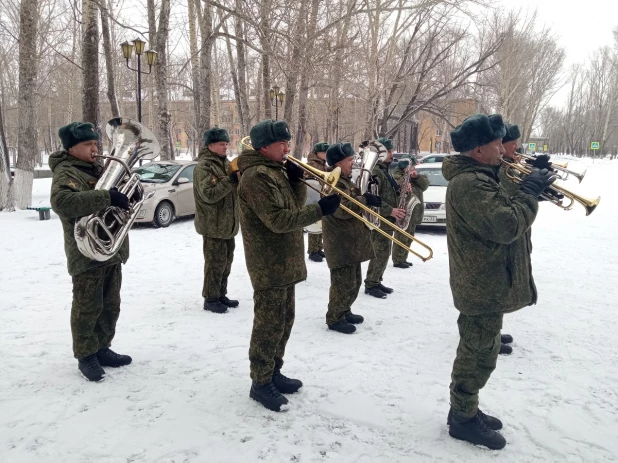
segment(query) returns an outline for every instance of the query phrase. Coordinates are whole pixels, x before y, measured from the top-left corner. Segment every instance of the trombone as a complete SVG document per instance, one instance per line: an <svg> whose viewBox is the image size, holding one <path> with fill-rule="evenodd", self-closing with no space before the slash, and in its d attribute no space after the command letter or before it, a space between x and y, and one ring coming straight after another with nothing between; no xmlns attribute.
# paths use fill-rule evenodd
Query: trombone
<svg viewBox="0 0 618 463"><path fill-rule="evenodd" d="M579 203L586 209L586 216L590 215L596 208L600 202L600 197L593 199L586 198L570 191L563 187L554 183L540 196L564 210L571 210L575 202ZM525 177L532 173L532 169L525 167L518 163L511 163L503 159L500 161L504 166L506 176L516 183L520 184L522 180L521 176ZM556 196L561 194L570 201L566 205L563 200ZM522 175L511 171L512 169Z"/></svg>
<svg viewBox="0 0 618 463"><path fill-rule="evenodd" d="M370 208L366 206L340 189L336 187L338 181L341 173L340 168L336 168L330 172L324 172L318 169L314 168L292 156L286 156L286 161L294 163L313 176L326 187L345 198L373 216L380 219L394 230L410 239L418 244L428 250L428 255L424 256L408 247L403 243L376 226L346 206L340 205L343 210L364 223L371 229L376 231L394 243L405 249L425 262L433 257L433 252L430 247L402 229L385 219ZM253 149L248 141L250 137L244 137L240 143L249 149ZM303 180L302 181L310 188L322 193L312 186Z"/></svg>
<svg viewBox="0 0 618 463"><path fill-rule="evenodd" d="M580 184L586 175L587 169L580 173L573 171L567 168L568 166L568 162L562 163L551 162L551 168L556 174L557 178L563 181L567 180L570 175L578 179ZM526 166L522 161L528 160L533 161L537 158L534 156L530 156L522 154L518 156L518 160L522 165Z"/></svg>

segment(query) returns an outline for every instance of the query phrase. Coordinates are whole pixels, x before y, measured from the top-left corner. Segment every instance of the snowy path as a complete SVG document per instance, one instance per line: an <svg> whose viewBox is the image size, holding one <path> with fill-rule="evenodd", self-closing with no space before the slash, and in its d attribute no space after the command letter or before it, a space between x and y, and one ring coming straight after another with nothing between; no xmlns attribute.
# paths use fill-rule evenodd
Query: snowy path
<svg viewBox="0 0 618 463"><path fill-rule="evenodd" d="M505 331L515 336L514 355L500 358L497 370L481 396L482 408L505 421L506 450L491 452L449 439L446 426L450 372L458 339L449 286L445 235L442 231L423 230L417 235L434 248L435 258L426 264L416 260L412 270L388 268L385 282L398 290L382 302L361 294L353 309L367 318L355 335L346 336L327 331L324 319L330 277L326 265L308 262L309 280L297 286L297 319L287 352L284 373L303 379L305 387L290 399L292 407L287 413L273 414L250 400L247 353L252 320L252 293L239 236L229 295L240 299L241 306L222 316L201 311L202 240L194 231L192 220L182 220L163 230L139 227L131 232L131 258L123 271L122 309L114 348L135 358L131 367L109 371L102 384L87 383L81 376L72 357L69 321L72 282L66 272L60 222L53 213L51 221L39 221L36 212L0 213L0 358L0 462L323 462L486 462L618 462L618 357L616 346L618 295L618 248L614 239L618 230L617 163L591 166L583 185L568 184L584 194L604 196L600 207L588 218L580 207L568 213L544 203L533 231L533 267L540 295L539 304L505 317ZM35 204L48 205L49 179L35 180Z"/></svg>

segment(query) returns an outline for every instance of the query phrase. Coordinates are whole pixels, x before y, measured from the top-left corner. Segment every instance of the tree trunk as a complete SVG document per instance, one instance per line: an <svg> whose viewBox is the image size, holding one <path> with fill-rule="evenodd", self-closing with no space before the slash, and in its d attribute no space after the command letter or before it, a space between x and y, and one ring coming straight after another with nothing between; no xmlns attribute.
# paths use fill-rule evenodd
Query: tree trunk
<svg viewBox="0 0 618 463"><path fill-rule="evenodd" d="M306 39L306 20L308 1L301 1L299 13L296 22L296 32L294 36L291 63L291 68L286 81L286 97L283 116L290 124L292 121L292 111L297 92L297 88L302 56L302 45Z"/></svg>
<svg viewBox="0 0 618 463"><path fill-rule="evenodd" d="M111 38L110 34L108 14L112 13L104 7L104 4L100 3L99 6L101 14L101 20L103 43L106 64L107 78L107 94L111 109L112 117L120 117L120 113L118 105L118 101L116 95L114 71L114 64Z"/></svg>
<svg viewBox="0 0 618 463"><path fill-rule="evenodd" d="M20 7L19 58L18 127L18 156L15 168L15 178L12 191L8 193L13 195L17 206L23 209L31 205L34 168L37 156L36 103L35 97L36 93L38 68L37 42L38 10L37 0L22 0Z"/></svg>
<svg viewBox="0 0 618 463"><path fill-rule="evenodd" d="M239 18L235 18L235 34L240 40L236 40L236 48L238 71L238 81L240 105L239 108L242 108L241 124L243 137L249 134L251 123L251 117L247 90L246 75L246 64L245 47L242 41L244 38L244 34L242 22ZM236 0L236 7L237 11L242 11L242 0Z"/></svg>
<svg viewBox="0 0 618 463"><path fill-rule="evenodd" d="M3 84L0 80L0 162L0 211L5 209L14 210L13 205L13 201L8 201L12 182L12 177L10 173L10 164L9 153L7 144L3 111L4 109L4 91Z"/></svg>
<svg viewBox="0 0 618 463"><path fill-rule="evenodd" d="M170 149L169 137L169 133L171 122L171 116L168 110L167 64L167 43L169 34L170 0L161 0L161 6L159 14L159 23L154 36L154 43L157 53L157 62L154 67L155 81L158 107L157 116L157 137L159 141L161 149L160 160L169 160L173 159L173 154ZM149 12L149 21L150 23L151 10L154 15L154 0L148 0Z"/></svg>
<svg viewBox="0 0 618 463"><path fill-rule="evenodd" d="M244 121L245 118L244 113L244 108L241 102L241 94L239 85L238 74L238 69L233 55L230 37L226 37L226 45L230 67L230 71L234 90L235 99L237 107L239 117L241 124L241 130L243 135L249 132L245 130ZM226 28L224 25L224 30L227 35L227 28ZM232 127L228 128L228 132Z"/></svg>
<svg viewBox="0 0 618 463"><path fill-rule="evenodd" d="M202 133L211 127L211 109L212 65L211 61L212 57L212 45L213 41L212 34L212 7L209 2L205 2L203 6L203 12L201 16L200 27L201 40L200 63L200 99L201 103L200 114L200 123L198 127L198 132Z"/></svg>
<svg viewBox="0 0 618 463"><path fill-rule="evenodd" d="M215 126L220 126L221 122L220 115L220 86L218 70L219 69L218 56L216 46L212 51L212 55L214 66L214 72L211 73L211 88L212 110L212 124ZM213 68L211 66L211 71Z"/></svg>
<svg viewBox="0 0 618 463"><path fill-rule="evenodd" d="M200 97L201 95L199 89L200 79L199 70L199 59L197 43L197 34L195 21L197 17L195 4L194 2L200 0L188 0L189 39L191 59L191 69L193 92L193 97L194 117L193 126L197 128L200 121Z"/></svg>
<svg viewBox="0 0 618 463"><path fill-rule="evenodd" d="M98 11L97 4L92 0L83 0L82 5L82 57L81 61L82 67L82 120L93 124L97 132L101 133L100 109L99 103L99 32L97 15Z"/></svg>
<svg viewBox="0 0 618 463"><path fill-rule="evenodd" d="M265 119L272 119L272 108L269 93L271 87L270 76L270 58L269 54L271 50L270 41L269 41L271 33L268 30L272 20L270 16L270 0L262 0L260 10L261 14L260 18L261 20L260 24L261 28L260 33L261 46L263 51L262 56L262 92L264 108L264 113Z"/></svg>

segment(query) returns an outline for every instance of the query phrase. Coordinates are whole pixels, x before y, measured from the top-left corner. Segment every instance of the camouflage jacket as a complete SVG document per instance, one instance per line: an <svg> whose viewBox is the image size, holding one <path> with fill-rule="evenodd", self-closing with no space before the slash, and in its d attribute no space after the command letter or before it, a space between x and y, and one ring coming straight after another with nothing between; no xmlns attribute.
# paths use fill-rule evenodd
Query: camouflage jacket
<svg viewBox="0 0 618 463"><path fill-rule="evenodd" d="M312 167L318 169L322 171L326 171L326 161L319 158L316 153L312 152L308 155L307 162L307 164ZM305 178L313 178L313 176L307 172L305 174Z"/></svg>
<svg viewBox="0 0 618 463"><path fill-rule="evenodd" d="M237 160L241 176L238 190L241 230L245 252L245 259L254 291L294 284L306 279L307 273L305 264L303 228L323 218L319 204L304 206L306 197L306 186L301 182L290 184L282 164L272 161L257 151L245 149Z"/></svg>
<svg viewBox="0 0 618 463"><path fill-rule="evenodd" d="M442 173L449 182L446 196L447 240L449 253L450 283L455 306L461 313L468 315L511 312L536 303L537 293L532 274L528 231L535 219L538 209L538 200L532 195L517 191L510 197L498 182L498 167L483 165L471 158L459 154L448 158L443 162Z"/></svg>
<svg viewBox="0 0 618 463"><path fill-rule="evenodd" d="M380 209L380 215L384 218L380 221L389 220L392 224L396 220L390 216L393 208L397 208L399 193L399 189L395 189L389 178L396 182L388 172L388 164L378 163L374 168L372 174L376 178L379 187L378 194L382 200L382 205ZM394 231L392 230L394 229L382 223L381 224L380 228L388 232Z"/></svg>
<svg viewBox="0 0 618 463"><path fill-rule="evenodd" d="M227 173L229 162L226 157L222 157L210 152L205 146L200 152L197 165L194 171L193 186L196 210L194 224L196 231L203 236L220 239L231 239L238 233L239 226L238 211L237 186L232 182Z"/></svg>
<svg viewBox="0 0 618 463"><path fill-rule="evenodd" d="M374 252L369 228L362 222L339 207L335 213L322 219L322 229L323 243L328 267L332 269L369 260L374 257ZM348 178L340 177L337 187L356 199L366 206L366 201L352 181ZM362 216L362 209L343 197L340 205L347 207Z"/></svg>
<svg viewBox="0 0 618 463"><path fill-rule="evenodd" d="M417 177L411 179L412 194L421 202L414 208L410 224L421 224L424 214L424 207L423 192L427 190L429 186L429 182L428 177L419 173ZM397 167L393 174L393 176L400 186L403 184L405 170Z"/></svg>
<svg viewBox="0 0 618 463"><path fill-rule="evenodd" d="M80 252L74 237L74 229L76 221L80 218L89 215L106 208L111 205L109 192L105 190L93 190L101 172L101 166L77 159L63 149L52 154L49 159L49 165L53 175L51 190L51 206L55 213L61 218L64 234L64 245L68 268L68 273L73 276L95 268L121 263L126 263L129 257L129 241L127 236L118 253L107 261L101 262L89 259Z"/></svg>

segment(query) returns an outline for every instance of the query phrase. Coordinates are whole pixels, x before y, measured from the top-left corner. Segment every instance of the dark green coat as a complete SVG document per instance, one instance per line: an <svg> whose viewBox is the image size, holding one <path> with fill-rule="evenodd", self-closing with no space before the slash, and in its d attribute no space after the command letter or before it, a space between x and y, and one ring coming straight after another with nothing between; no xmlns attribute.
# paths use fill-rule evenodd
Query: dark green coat
<svg viewBox="0 0 618 463"><path fill-rule="evenodd" d="M418 198L421 203L414 208L410 224L421 224L424 214L424 205L423 192L427 190L429 186L429 182L428 177L419 173L417 177L411 179L412 194ZM402 185L405 173L404 169L397 167L394 172L393 176L400 186Z"/></svg>
<svg viewBox="0 0 618 463"><path fill-rule="evenodd" d="M241 228L245 252L246 263L254 291L294 284L306 279L307 273L305 262L303 228L323 218L319 204L304 206L306 197L306 186L301 182L290 184L282 164L272 161L257 151L245 150L239 157L238 164L241 175L238 192Z"/></svg>
<svg viewBox="0 0 618 463"><path fill-rule="evenodd" d="M372 174L376 179L379 185L378 195L382 198L382 205L380 209L380 215L385 218L382 219L380 228L385 231L392 232L394 229L382 223L384 220L388 220L392 223L394 223L394 218L390 216L393 208L397 208L398 200L399 197L398 192L393 186L389 180L389 177L392 178L388 172L388 164L378 163L374 168Z"/></svg>
<svg viewBox="0 0 618 463"><path fill-rule="evenodd" d="M104 262L95 261L86 257L78 250L74 235L75 223L79 218L90 215L111 205L109 192L105 190L93 190L101 172L101 168L96 164L78 160L63 149L52 154L49 159L49 165L53 175L50 200L52 208L61 220L64 233L64 244L68 267L68 273L73 276L92 269L120 263L126 263L129 257L129 241L127 236L118 253L110 259Z"/></svg>
<svg viewBox="0 0 618 463"><path fill-rule="evenodd" d="M227 173L229 162L226 157L222 157L210 152L205 146L200 152L197 165L194 171L193 185L196 210L194 223L196 231L203 236L219 239L229 239L235 237L239 228L238 211L237 186L232 182Z"/></svg>
<svg viewBox="0 0 618 463"><path fill-rule="evenodd" d="M375 257L369 228L362 222L339 207L335 213L322 219L322 232L324 248L328 267L332 269L367 261ZM366 201L352 181L348 178L340 177L337 187L356 199L366 206ZM345 206L362 216L362 209L343 197L340 205Z"/></svg>
<svg viewBox="0 0 618 463"><path fill-rule="evenodd" d="M447 238L449 255L450 281L455 307L464 315L474 315L511 312L536 303L537 293L532 274L530 255L530 244L527 232L536 218L538 202L535 196L518 191L510 197L498 182L498 167L484 165L471 158L457 154L443 161L442 172L448 182L446 197Z"/></svg>
<svg viewBox="0 0 618 463"><path fill-rule="evenodd" d="M312 167L313 167L322 171L326 171L326 161L319 158L315 152L311 152L308 156L307 160L307 164ZM305 173L305 177L312 178L314 177L309 174L310 173Z"/></svg>

